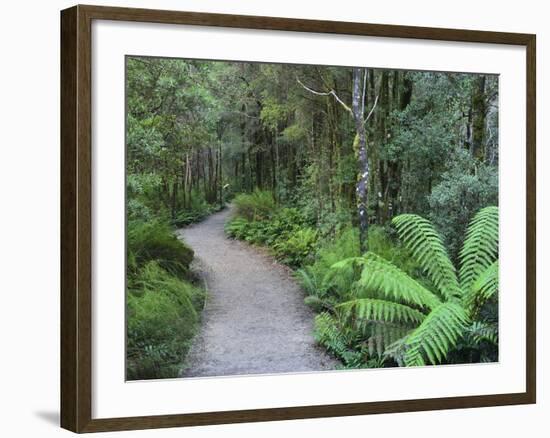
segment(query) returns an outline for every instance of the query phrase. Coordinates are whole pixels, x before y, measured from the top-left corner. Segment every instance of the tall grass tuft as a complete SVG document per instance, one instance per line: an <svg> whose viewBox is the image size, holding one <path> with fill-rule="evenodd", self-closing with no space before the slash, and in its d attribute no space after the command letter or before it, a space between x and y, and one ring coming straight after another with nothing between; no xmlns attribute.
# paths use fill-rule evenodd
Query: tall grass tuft
<svg viewBox="0 0 550 438"><path fill-rule="evenodd" d="M145 222L137 220L133 220L128 223L127 253L128 257L127 284L127 379L132 380L177 377L198 327L200 312L204 304L205 294L202 290L191 283L190 266L193 256L193 251L177 238L166 223L158 221Z"/></svg>
<svg viewBox="0 0 550 438"><path fill-rule="evenodd" d="M253 192L248 194L239 194L234 198L233 203L236 207L236 214L250 220L258 220L267 219L274 211L276 207L276 203L274 198L272 192L257 189Z"/></svg>

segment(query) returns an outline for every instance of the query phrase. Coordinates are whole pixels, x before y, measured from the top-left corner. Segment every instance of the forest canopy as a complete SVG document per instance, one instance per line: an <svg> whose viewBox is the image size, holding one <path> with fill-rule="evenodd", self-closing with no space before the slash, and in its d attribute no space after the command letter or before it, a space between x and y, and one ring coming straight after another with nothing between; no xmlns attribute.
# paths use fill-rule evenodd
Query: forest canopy
<svg viewBox="0 0 550 438"><path fill-rule="evenodd" d="M395 70L384 69L127 57L127 217L129 233L147 224L177 228L199 221L231 202L237 213L226 226L226 235L270 248L275 256L294 270L306 294L306 301L316 312L316 338L347 367L413 365L489 361L498 359L498 77L493 75ZM147 263L136 263L128 273L135 277L173 275L188 286L180 286L191 299L187 319L198 325L201 295L188 272L189 260L177 268L161 258L149 258ZM140 315L141 290L132 294L133 315ZM148 342L144 341L135 347L143 352ZM189 340L196 329L189 329Z"/></svg>

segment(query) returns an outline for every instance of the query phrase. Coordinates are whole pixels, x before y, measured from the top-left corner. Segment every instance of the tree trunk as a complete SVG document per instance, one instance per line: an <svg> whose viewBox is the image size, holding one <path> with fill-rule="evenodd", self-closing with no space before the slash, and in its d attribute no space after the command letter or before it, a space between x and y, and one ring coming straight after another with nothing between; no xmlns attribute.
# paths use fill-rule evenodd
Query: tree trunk
<svg viewBox="0 0 550 438"><path fill-rule="evenodd" d="M479 75L475 80L472 101L472 110L473 114L472 127L472 153L474 157L480 161L484 161L485 157L485 138L487 105L485 92L486 78L484 75Z"/></svg>
<svg viewBox="0 0 550 438"><path fill-rule="evenodd" d="M359 239L361 254L368 250L367 242L368 232L368 218L367 214L369 166L367 154L366 133L364 119L364 112L362 106L362 86L364 69L360 68L353 68L353 85L352 108L356 131L356 136L359 173L356 186L357 198L357 208L359 219Z"/></svg>

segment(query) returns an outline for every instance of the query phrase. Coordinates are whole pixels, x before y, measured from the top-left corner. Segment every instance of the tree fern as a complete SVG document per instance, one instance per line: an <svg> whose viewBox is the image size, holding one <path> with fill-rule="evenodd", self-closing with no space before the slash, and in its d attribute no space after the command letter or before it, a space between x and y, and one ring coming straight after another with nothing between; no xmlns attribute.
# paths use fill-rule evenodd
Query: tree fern
<svg viewBox="0 0 550 438"><path fill-rule="evenodd" d="M459 255L460 261L460 269L459 274L461 286L463 291L469 291L472 285L479 275L487 269L498 257L498 244L499 240L498 229L498 207L490 206L481 210L475 215L468 228L462 250Z"/></svg>
<svg viewBox="0 0 550 438"><path fill-rule="evenodd" d="M332 288L338 291L340 294L344 291L349 294L354 286L355 283L359 276L365 261L365 257L352 257L343 260L332 265L323 278L322 283L324 288Z"/></svg>
<svg viewBox="0 0 550 438"><path fill-rule="evenodd" d="M384 258L371 252L359 257L348 258L333 265L326 276L327 281L347 287L348 295L344 302L330 309L332 315L325 313L317 323L317 330L323 341L332 351L341 350L340 356L350 354L350 344L345 342L342 332L357 330L360 335L359 345L363 360L410 366L434 365L454 360L458 352L467 350L469 354L482 343L492 348L480 352L479 360L490 361L498 354L498 328L492 308L481 308L498 294L498 208L490 207L480 211L471 222L461 255L460 283L439 235L428 221L418 216L409 214L396 217L393 221L401 238L431 282L426 286Z"/></svg>
<svg viewBox="0 0 550 438"><path fill-rule="evenodd" d="M474 343L478 344L484 341L490 343L494 345L498 345L498 323L491 323L476 321L469 326L467 331L469 336L473 339Z"/></svg>
<svg viewBox="0 0 550 438"><path fill-rule="evenodd" d="M441 303L438 297L411 277L390 262L372 253L367 253L363 258L363 270L357 283L360 293L364 296L375 298L381 297L399 302L415 305L421 308L433 309Z"/></svg>
<svg viewBox="0 0 550 438"><path fill-rule="evenodd" d="M424 321L425 315L421 312L408 306L388 301L375 299L364 298L358 299L343 303L337 306L337 310L342 311L342 316L346 319L352 319L360 321L380 321L401 323L417 325Z"/></svg>
<svg viewBox="0 0 550 438"><path fill-rule="evenodd" d="M451 348L455 347L458 341L463 335L469 321L467 313L463 307L456 303L452 302L442 304L431 312L418 327L407 337L406 344L408 348L405 354L404 360L407 366L421 366L429 363L435 365L443 362L448 353Z"/></svg>
<svg viewBox="0 0 550 438"><path fill-rule="evenodd" d="M464 301L465 306L473 313L492 297L498 293L499 283L499 265L498 261L495 261L484 270L471 285L470 289L465 292Z"/></svg>
<svg viewBox="0 0 550 438"><path fill-rule="evenodd" d="M429 221L419 216L411 214L403 214L394 218L392 222L396 227L400 237L406 246L411 250L414 257L434 284L441 295L447 300L458 298L461 293L456 274L455 269L449 258L441 238Z"/></svg>
<svg viewBox="0 0 550 438"><path fill-rule="evenodd" d="M405 326L397 324L378 322L373 322L368 325L369 335L367 342L367 350L369 357L384 357L385 353L389 346L394 344L399 340L405 338L411 330L411 326Z"/></svg>
<svg viewBox="0 0 550 438"><path fill-rule="evenodd" d="M295 272L295 276L300 283L303 289L310 295L319 295L320 287L318 280L310 271L309 266L303 269L299 269Z"/></svg>

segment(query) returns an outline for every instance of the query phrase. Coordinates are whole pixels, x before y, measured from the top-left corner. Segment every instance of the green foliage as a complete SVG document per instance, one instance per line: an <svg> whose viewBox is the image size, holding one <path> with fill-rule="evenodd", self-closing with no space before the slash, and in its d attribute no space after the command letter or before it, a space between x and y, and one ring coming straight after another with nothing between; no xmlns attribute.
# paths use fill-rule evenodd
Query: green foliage
<svg viewBox="0 0 550 438"><path fill-rule="evenodd" d="M372 96L380 96L372 117L366 123L370 172L368 180L368 255L359 252L356 184L358 180L357 133L354 121L328 91L338 89L338 96L353 97L353 69L342 67L264 64L131 57L127 58L127 202L129 287L137 290L146 270L159 269L187 282L192 252L175 239L169 226L180 227L202 220L222 206L231 195L237 215L225 226L227 236L270 248L277 258L293 268L308 297L306 301L319 315L316 325L320 341L349 367L492 360L499 351L490 332L498 325L498 219L495 208L481 211L466 233L470 219L481 207L498 203L498 77L491 75L365 69L365 112L372 106ZM163 343L142 347L156 364L169 350ZM452 306L462 307L472 322L463 329ZM418 332L412 340L417 328L437 329L436 339ZM301 83L322 93L312 94ZM453 333L461 331L455 343Z"/></svg>
<svg viewBox="0 0 550 438"><path fill-rule="evenodd" d="M466 289L465 294L463 299L464 303L471 312L475 314L481 307L498 293L499 283L499 265L498 261L494 261L485 271L482 271L469 289Z"/></svg>
<svg viewBox="0 0 550 438"><path fill-rule="evenodd" d="M359 295L378 297L412 305L422 309L433 309L440 305L440 300L435 294L397 267L391 263L373 253L367 253L359 261L362 267L361 275L356 284L359 288ZM334 265L333 269L337 271L348 261L343 261Z"/></svg>
<svg viewBox="0 0 550 438"><path fill-rule="evenodd" d="M338 320L328 313L324 312L317 315L315 319L315 324L314 335L317 342L324 347L335 356L341 360L345 368L359 368L363 363L365 354L363 351L355 349L354 347L358 339L358 333L350 328L341 325Z"/></svg>
<svg viewBox="0 0 550 438"><path fill-rule="evenodd" d="M442 296L448 300L460 297L461 292L459 287L455 269L448 257L447 252L442 242L441 238L429 221L419 216L411 214L404 214L394 218L392 222L396 227L400 237L404 243L411 251L413 256L434 284Z"/></svg>
<svg viewBox="0 0 550 438"><path fill-rule="evenodd" d="M352 283L355 279L351 272L348 277L341 275L333 277L330 272L330 267L339 261L344 259L359 256L359 242L357 229L349 227L338 234L335 238L321 242L312 262L301 269L297 271L297 277L305 290L308 294L323 297L329 295L340 296L348 293Z"/></svg>
<svg viewBox="0 0 550 438"><path fill-rule="evenodd" d="M199 316L204 300L204 293L199 289L167 272L156 261L149 261L134 276L128 289L127 300L127 374L128 380L177 377L184 357L197 330Z"/></svg>
<svg viewBox="0 0 550 438"><path fill-rule="evenodd" d="M349 320L356 324L362 324L366 322L379 321L394 323L415 324L419 324L424 320L425 316L423 313L409 306L390 301L368 298L361 298L338 305L337 309L342 312L342 319Z"/></svg>
<svg viewBox="0 0 550 438"><path fill-rule="evenodd" d="M498 229L498 207L490 206L479 211L471 222L469 226L464 244L459 256L461 264L459 273L462 290L468 291L476 279L493 264L498 256L498 244L499 240ZM498 265L496 271L498 275Z"/></svg>
<svg viewBox="0 0 550 438"><path fill-rule="evenodd" d="M176 216L171 222L173 226L180 228L193 223L199 222L215 212L223 208L216 204L210 204L205 199L198 191L194 190L190 192L186 207L179 211Z"/></svg>
<svg viewBox="0 0 550 438"><path fill-rule="evenodd" d="M430 218L443 237L453 260L457 260L465 231L472 216L483 207L489 205L496 205L498 201L498 169L476 161L465 152L457 153L455 159L450 160L452 167L441 175L441 180L432 190L428 198L430 214Z"/></svg>
<svg viewBox="0 0 550 438"><path fill-rule="evenodd" d="M236 216L226 223L224 227L225 231L228 236L236 239L245 240L249 226L249 221L242 217Z"/></svg>
<svg viewBox="0 0 550 438"><path fill-rule="evenodd" d="M127 281L127 378L131 380L173 377L177 377L186 353L197 330L200 312L203 306L205 295L201 289L193 285L189 267L193 257L193 251L176 237L166 223L158 220L147 222L132 220L127 223L127 250L128 258Z"/></svg>
<svg viewBox="0 0 550 438"><path fill-rule="evenodd" d="M368 355L377 355L385 366L401 365L412 366L469 361L481 356L485 360L494 360L496 352L495 345L498 341L498 326L495 322L494 310L498 289L498 208L489 206L476 214L469 227L461 254L464 278L473 280L458 283L454 268L448 258L439 236L429 222L415 215L401 215L394 219L397 230L411 254L429 280L415 280L412 276L379 255L369 252L362 256L347 258L332 265L329 278L346 278L351 297L335 306L330 329L357 330L368 346ZM336 334L319 336L326 346L333 345ZM308 278L309 289L315 288L316 284ZM479 233L485 233L481 245ZM491 350L485 347L487 343L492 344Z"/></svg>
<svg viewBox="0 0 550 438"><path fill-rule="evenodd" d="M273 246L276 256L284 263L292 267L297 267L308 261L313 255L316 249L317 237L317 232L311 228L304 228L298 230L287 238L289 239L279 239Z"/></svg>
<svg viewBox="0 0 550 438"><path fill-rule="evenodd" d="M237 214L249 220L258 220L267 219L275 209L276 205L272 192L267 191L256 190L249 194L245 193L237 195L234 199L233 202L236 208Z"/></svg>
<svg viewBox="0 0 550 438"><path fill-rule="evenodd" d="M408 336L405 345L408 347L404 356L404 361L407 366L421 366L425 365L427 360L430 364L436 365L443 362L446 358L450 350L455 347L467 327L469 320L466 310L458 304L450 302L443 303L431 311L421 324Z"/></svg>
<svg viewBox="0 0 550 438"><path fill-rule="evenodd" d="M474 344L480 344L484 342L487 342L494 345L494 346L498 346L498 324L494 323L490 323L479 321L475 321L468 329L468 335L472 337Z"/></svg>
<svg viewBox="0 0 550 438"><path fill-rule="evenodd" d="M307 306L311 307L314 311L318 313L325 309L327 307L327 303L322 300L322 299L315 295L310 295L306 297L305 296L304 302Z"/></svg>
<svg viewBox="0 0 550 438"><path fill-rule="evenodd" d="M193 258L193 251L175 236L169 226L165 223L158 221L146 222L132 221L128 222L127 233L127 245L128 259L130 263L130 268L138 269L149 261L156 260L162 268L178 276L185 277L189 275L189 266Z"/></svg>
<svg viewBox="0 0 550 438"><path fill-rule="evenodd" d="M294 268L299 267L312 258L315 252L318 239L317 231L307 226L305 219L296 208L284 208L274 211L272 207L265 208L270 202L264 202L263 198L270 198L262 192L257 191L250 195L238 195L234 201L237 206L236 215L225 226L225 230L228 236L255 244L264 244L272 248L274 255L282 262ZM259 214L259 210L263 210L265 213Z"/></svg>

